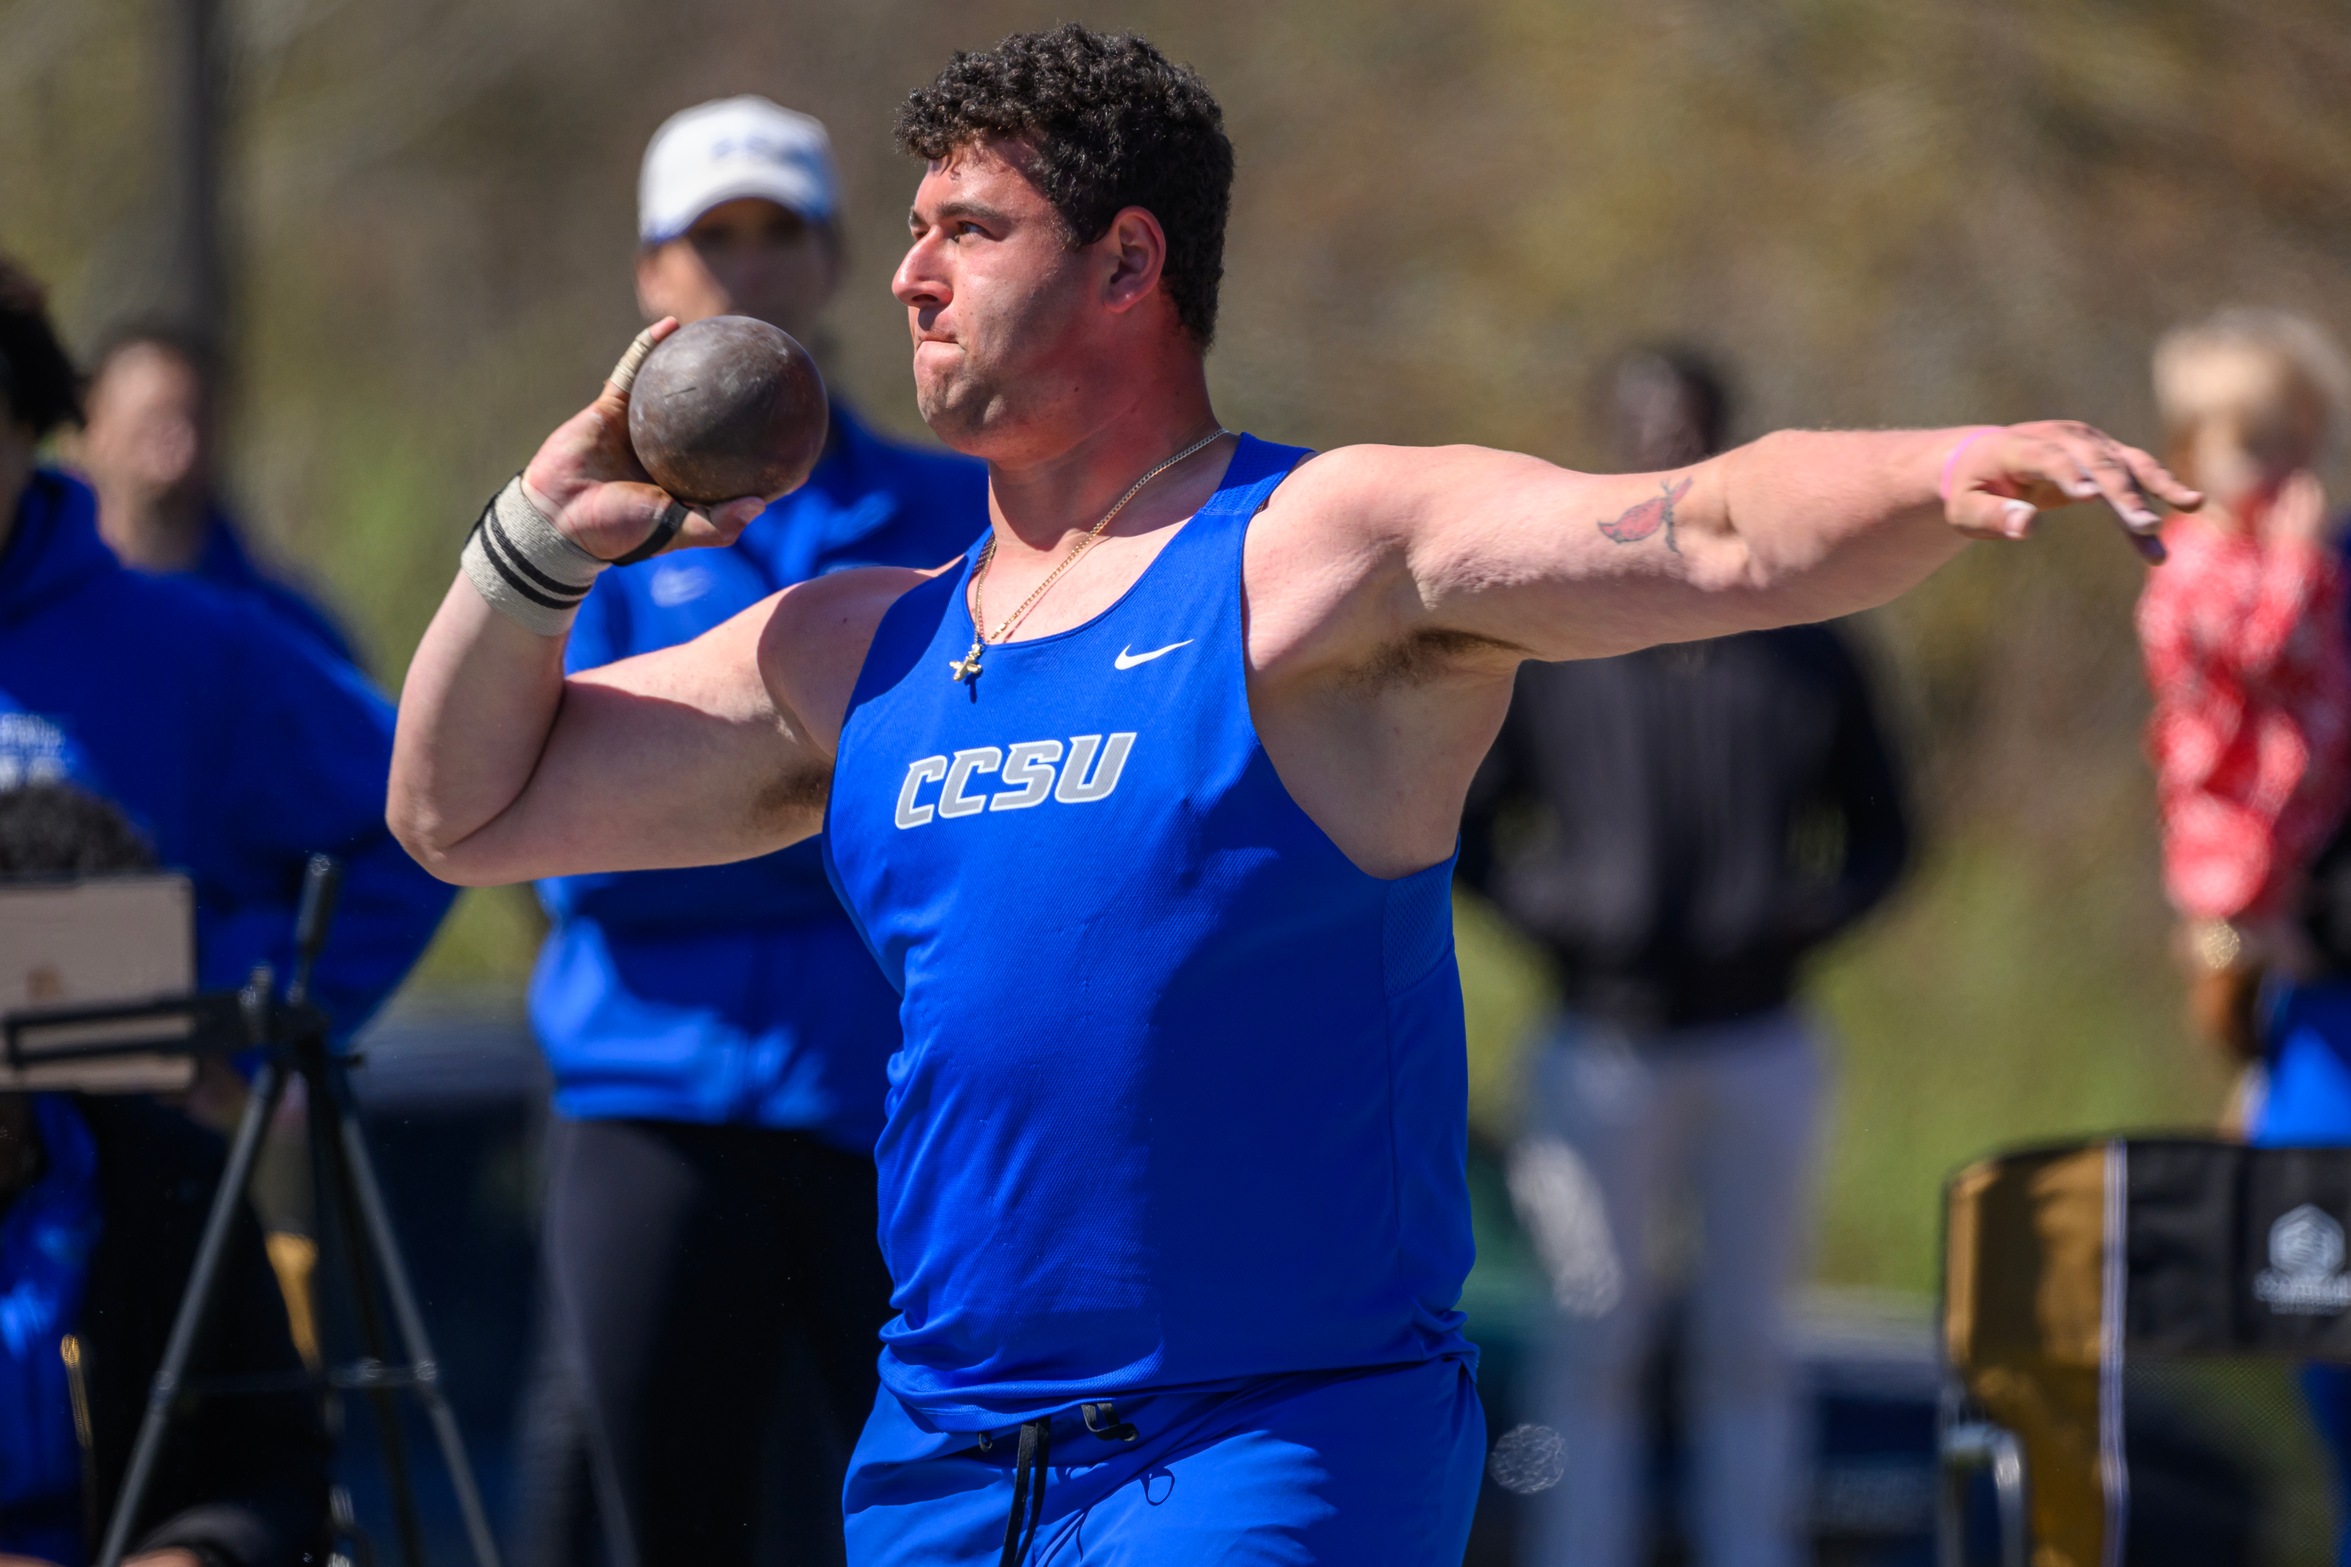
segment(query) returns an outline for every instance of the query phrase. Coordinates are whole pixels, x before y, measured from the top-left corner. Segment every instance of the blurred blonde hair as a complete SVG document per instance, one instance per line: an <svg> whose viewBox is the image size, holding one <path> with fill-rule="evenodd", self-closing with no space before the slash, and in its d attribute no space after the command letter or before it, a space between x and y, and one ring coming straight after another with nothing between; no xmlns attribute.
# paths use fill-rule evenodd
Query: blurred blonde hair
<svg viewBox="0 0 2351 1567"><path fill-rule="evenodd" d="M2311 320L2284 311L2240 307L2223 310L2202 321L2174 328L2159 341L2153 357L2154 390L2172 458L2193 483L2191 455L2199 432L2222 421L2245 450L2275 472L2317 466L2337 447L2351 406L2351 367L2332 338Z"/></svg>

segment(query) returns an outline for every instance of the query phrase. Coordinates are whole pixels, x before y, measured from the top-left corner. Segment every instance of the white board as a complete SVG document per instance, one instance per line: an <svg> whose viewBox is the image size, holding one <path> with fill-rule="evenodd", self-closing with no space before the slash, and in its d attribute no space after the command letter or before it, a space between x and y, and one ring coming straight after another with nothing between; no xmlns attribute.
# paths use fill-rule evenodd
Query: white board
<svg viewBox="0 0 2351 1567"><path fill-rule="evenodd" d="M100 877L76 882L0 883L0 1015L30 1008L129 1004L186 996L195 982L193 885L183 875L145 874ZM185 1016L27 1030L21 1041L27 1064L16 1069L0 1057L0 1091L66 1089L89 1092L182 1092L194 1081L195 1058L187 1055L137 1054L45 1063L32 1059L44 1050L99 1041L166 1040L187 1037L190 1022Z"/></svg>

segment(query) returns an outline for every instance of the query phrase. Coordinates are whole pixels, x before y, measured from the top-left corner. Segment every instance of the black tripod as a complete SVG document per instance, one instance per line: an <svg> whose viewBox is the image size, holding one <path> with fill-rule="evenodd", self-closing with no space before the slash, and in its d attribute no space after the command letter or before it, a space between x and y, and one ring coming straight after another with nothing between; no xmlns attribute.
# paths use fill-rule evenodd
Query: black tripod
<svg viewBox="0 0 2351 1567"><path fill-rule="evenodd" d="M119 1567L171 1421L184 1396L284 1391L251 1378L215 1387L185 1382L188 1363L216 1291L234 1222L252 1179L264 1133L293 1078L304 1082L319 1213L343 1258L362 1351L360 1359L324 1369L326 1386L362 1393L376 1415L405 1567L424 1567L424 1544L394 1392L413 1391L432 1427L460 1509L476 1567L499 1567L496 1546L389 1219L347 1077L355 1058L329 1049L329 1018L309 1000L311 972L332 918L340 868L327 856L309 860L297 922L295 972L281 999L263 968L241 992L200 994L130 1007L48 1009L10 1014L5 1023L6 1057L12 1066L135 1054L265 1052L236 1132L97 1560L99 1567ZM23 1050L24 1031L66 1025L132 1024L176 1017L189 1019L188 1035L168 1042L101 1043ZM387 1302L402 1358L388 1356L382 1307Z"/></svg>

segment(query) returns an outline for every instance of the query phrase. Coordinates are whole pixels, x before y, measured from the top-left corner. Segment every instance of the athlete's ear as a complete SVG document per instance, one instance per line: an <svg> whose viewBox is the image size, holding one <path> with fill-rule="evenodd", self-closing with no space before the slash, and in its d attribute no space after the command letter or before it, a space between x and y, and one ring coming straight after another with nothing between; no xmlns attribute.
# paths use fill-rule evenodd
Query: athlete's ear
<svg viewBox="0 0 2351 1567"><path fill-rule="evenodd" d="M1109 265L1103 301L1115 312L1123 313L1157 290L1165 260L1167 246L1164 231L1155 216L1142 207L1127 207L1115 216L1099 245Z"/></svg>

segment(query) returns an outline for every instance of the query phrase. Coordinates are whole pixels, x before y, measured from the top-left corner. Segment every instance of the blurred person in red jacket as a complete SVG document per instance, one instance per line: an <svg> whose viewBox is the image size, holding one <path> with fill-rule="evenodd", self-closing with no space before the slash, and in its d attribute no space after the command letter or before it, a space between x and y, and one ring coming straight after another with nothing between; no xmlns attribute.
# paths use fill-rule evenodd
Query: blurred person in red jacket
<svg viewBox="0 0 2351 1567"><path fill-rule="evenodd" d="M2149 578L2137 617L2156 703L2149 734L2163 816L2166 889L2183 919L2182 954L2190 973L2191 1012L2200 1031L2250 1065L2229 1119L2256 1145L2351 1145L2351 928L2342 917L2351 786L2351 634L2346 633L2345 568L2339 532L2315 474L2351 410L2351 368L2318 327L2284 313L2235 309L2168 334L2154 355L2155 388L2174 462L2209 494L2200 515L2173 517L2163 535L2173 560ZM2300 1374L2309 1411L2335 1462L2337 1499L2351 1498L2351 1368L2311 1363ZM2338 1527L2337 1560L2351 1562L2351 1528Z"/></svg>
<svg viewBox="0 0 2351 1567"><path fill-rule="evenodd" d="M2154 706L2147 742L2157 773L2167 895L2183 920L2180 948L2190 975L2190 1012L2200 1032L2242 1061L2258 1054L2255 999L2265 974L2284 982L2311 974L2309 947L2294 919L2306 870L2351 800L2351 644L2344 633L2344 582L2324 493L2313 471L2345 406L2346 373L2334 348L2312 324L2276 312L2232 310L2166 335L2154 355L2155 388L2173 460L2211 495L2202 512L2174 517L2164 531L2171 562L2148 576L2136 614Z"/></svg>

